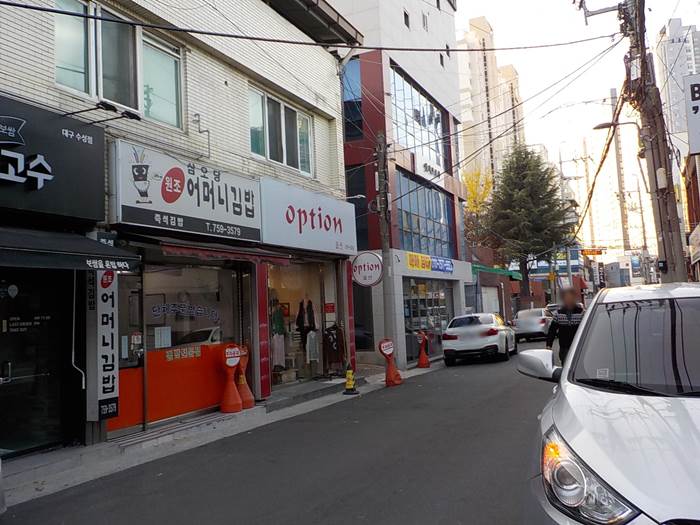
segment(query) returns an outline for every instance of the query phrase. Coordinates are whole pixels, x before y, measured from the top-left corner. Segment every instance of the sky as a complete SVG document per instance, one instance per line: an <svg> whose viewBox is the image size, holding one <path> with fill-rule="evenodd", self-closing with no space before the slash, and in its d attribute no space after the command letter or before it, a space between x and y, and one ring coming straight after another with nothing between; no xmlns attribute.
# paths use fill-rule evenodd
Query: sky
<svg viewBox="0 0 700 525"><path fill-rule="evenodd" d="M556 88L525 104L525 133L528 144L545 144L551 160L558 163L560 150L566 177L574 177L583 175L583 162L566 162L582 156L584 137L588 144L588 153L596 160L590 166L592 172L600 159L606 132L592 130L596 124L611 121L610 88L620 88L624 79L623 58L629 42L625 40L609 53L586 74L538 109L539 105L555 92ZM603 14L590 18L587 26L583 15L570 0L460 0L456 20L458 35L467 28L469 19L484 15L493 27L497 47L503 47L568 41L615 33L620 30L616 13ZM564 76L612 44L606 39L566 47L497 53L499 65L513 64L519 73L522 99L526 99ZM615 195L617 188L615 165L611 154L598 181L593 203L593 215L597 246L621 246L621 236L619 208ZM684 24L700 24L700 0L647 0L647 29L650 43L654 45L659 31L671 16L683 19ZM639 170L636 155L637 148L636 131L631 125L621 128L626 190L636 192ZM649 251L656 252L650 201L643 190L642 206L646 211ZM641 213L631 212L629 217L632 246L641 246ZM615 5L616 0L588 0L588 8L592 10ZM572 182L584 201L586 189L582 179ZM634 114L628 106L623 112L623 120L635 120ZM590 244L588 223L581 232Z"/></svg>

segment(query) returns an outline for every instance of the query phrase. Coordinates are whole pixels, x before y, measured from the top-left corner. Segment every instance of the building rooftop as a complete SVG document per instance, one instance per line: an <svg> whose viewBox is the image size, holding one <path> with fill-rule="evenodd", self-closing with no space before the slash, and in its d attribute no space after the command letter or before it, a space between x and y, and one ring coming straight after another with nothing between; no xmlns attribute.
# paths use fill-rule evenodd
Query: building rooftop
<svg viewBox="0 0 700 525"><path fill-rule="evenodd" d="M363 35L347 20L325 0L262 0L301 30L316 42L332 45L337 44L359 45L363 43Z"/></svg>

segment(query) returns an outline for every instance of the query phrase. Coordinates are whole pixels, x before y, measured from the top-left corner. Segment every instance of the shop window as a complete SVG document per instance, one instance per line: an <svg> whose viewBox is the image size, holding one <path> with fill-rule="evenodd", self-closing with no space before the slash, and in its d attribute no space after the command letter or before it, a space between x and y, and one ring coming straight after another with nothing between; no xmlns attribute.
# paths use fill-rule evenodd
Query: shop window
<svg viewBox="0 0 700 525"><path fill-rule="evenodd" d="M100 27L99 52L101 59L100 67L101 71L100 84L102 97L108 100L129 108L138 108L136 84L136 48L135 27L128 25L114 22L100 21ZM102 9L100 15L105 18L117 21L118 17Z"/></svg>
<svg viewBox="0 0 700 525"><path fill-rule="evenodd" d="M143 86L144 112L145 116L180 128L181 103L180 73L180 55L178 49L149 38L144 38L143 45Z"/></svg>
<svg viewBox="0 0 700 525"><path fill-rule="evenodd" d="M60 84L84 93L90 93L88 34L88 19L65 15L57 15L55 21L55 37L56 81ZM82 14L87 14L87 6L76 0L56 0L56 6L59 10Z"/></svg>
<svg viewBox="0 0 700 525"><path fill-rule="evenodd" d="M452 282L444 281L409 278L403 278L404 313L407 356L408 362L418 359L419 348L417 337L418 332L423 331L427 333L429 342L428 349L430 355L438 355L442 353L442 334L446 329L449 322L454 316Z"/></svg>

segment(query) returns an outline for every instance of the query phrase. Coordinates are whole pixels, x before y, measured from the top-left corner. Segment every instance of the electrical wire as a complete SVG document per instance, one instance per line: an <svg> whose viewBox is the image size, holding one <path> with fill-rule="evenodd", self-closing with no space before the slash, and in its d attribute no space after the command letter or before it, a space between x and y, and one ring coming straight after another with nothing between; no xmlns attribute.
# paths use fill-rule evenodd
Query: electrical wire
<svg viewBox="0 0 700 525"><path fill-rule="evenodd" d="M94 20L100 20L132 26L169 32L181 32L199 35L260 42L296 45L307 47L314 47L380 51L423 52L432 52L445 53L445 48L357 45L340 43L311 42L222 32L193 28L187 28L164 24L158 24L129 20L102 17L94 14L73 12L45 6L31 5L5 0L0 0L0 5L33 11L43 12ZM563 42L493 48L460 48L450 49L450 52L512 51L523 50L543 49L570 46L602 39L609 39L620 34L620 31L616 33Z"/></svg>

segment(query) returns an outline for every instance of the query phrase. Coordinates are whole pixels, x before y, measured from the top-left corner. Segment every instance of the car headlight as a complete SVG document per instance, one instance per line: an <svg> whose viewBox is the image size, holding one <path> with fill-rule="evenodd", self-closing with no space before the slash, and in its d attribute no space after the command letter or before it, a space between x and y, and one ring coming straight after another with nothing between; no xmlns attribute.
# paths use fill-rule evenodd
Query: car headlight
<svg viewBox="0 0 700 525"><path fill-rule="evenodd" d="M548 431L543 440L542 459L542 473L548 498L553 505L561 511L580 522L591 525L608 524L622 525L639 515L639 511L610 488L575 455L554 428Z"/></svg>

